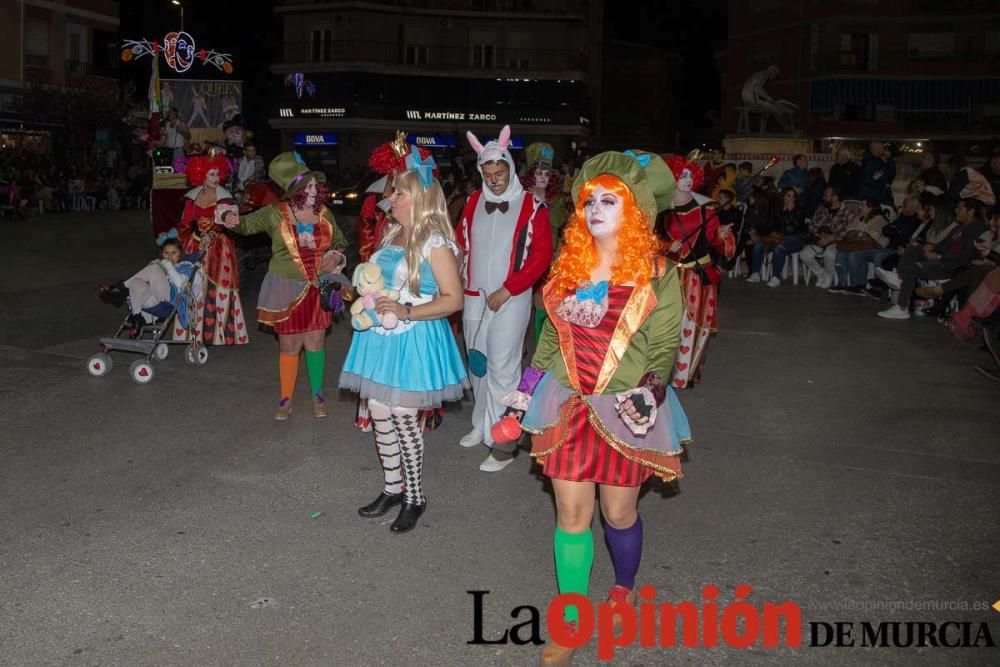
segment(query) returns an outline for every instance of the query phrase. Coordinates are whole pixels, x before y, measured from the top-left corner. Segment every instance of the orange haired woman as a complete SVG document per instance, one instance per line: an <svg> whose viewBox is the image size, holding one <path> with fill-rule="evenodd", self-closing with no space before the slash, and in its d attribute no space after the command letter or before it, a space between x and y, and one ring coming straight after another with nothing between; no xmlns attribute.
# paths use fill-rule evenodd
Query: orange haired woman
<svg viewBox="0 0 1000 667"><path fill-rule="evenodd" d="M229 163L221 153L191 156L186 169L188 180L195 187L186 193L181 221L177 232L187 254L203 252L202 266L206 279L204 289L197 297L196 338L203 345L223 345L246 344L249 339L239 293L239 274L235 244L216 215L217 204L233 204L233 196L219 184L229 176ZM183 338L187 332L179 328L174 331L174 338Z"/></svg>
<svg viewBox="0 0 1000 667"><path fill-rule="evenodd" d="M700 381L705 358L705 351L711 334L717 330L716 305L721 272L713 263L711 250L729 259L735 254L736 241L728 225L720 225L715 203L696 193L704 177L701 167L680 156L670 156L666 162L676 181L676 191L673 196L672 208L668 213L661 231L666 236L667 255L679 265L684 300L684 318L681 339L674 367L672 385L676 388L692 387Z"/></svg>
<svg viewBox="0 0 1000 667"><path fill-rule="evenodd" d="M661 158L652 154L605 152L586 161L573 187L574 210L564 230L563 245L542 295L550 319L544 324L535 356L515 392L504 398L510 414L520 417L520 428L532 434L532 456L542 464L544 474L552 479L558 515L553 544L559 593L587 594L594 549L592 531L595 487L599 488L605 535L615 568L615 584L608 595L612 604L635 604L635 577L641 556L643 531L637 508L640 486L654 474L667 482L679 478L681 446L690 436L686 418L668 384L680 332L682 310L678 274L660 254L660 243L652 229L658 211L669 204L675 181ZM541 664L566 664L574 650L560 645L558 633L542 652ZM570 606L563 617L571 627L578 620L578 610ZM575 627L564 628L563 637L575 634Z"/></svg>

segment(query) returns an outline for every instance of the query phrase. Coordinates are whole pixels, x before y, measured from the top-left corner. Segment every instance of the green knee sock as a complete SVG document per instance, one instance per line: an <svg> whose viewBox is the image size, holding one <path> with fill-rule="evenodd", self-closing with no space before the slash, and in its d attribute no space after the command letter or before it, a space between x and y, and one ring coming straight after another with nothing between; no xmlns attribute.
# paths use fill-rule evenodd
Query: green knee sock
<svg viewBox="0 0 1000 667"><path fill-rule="evenodd" d="M578 533L568 533L556 527L554 539L554 551L559 594L577 593L587 596L589 581L594 555L593 535L591 529ZM565 621L577 621L579 617L576 606L565 607Z"/></svg>
<svg viewBox="0 0 1000 667"><path fill-rule="evenodd" d="M308 375L313 396L321 395L323 387L323 381L325 362L325 350L312 351L306 350L305 355Z"/></svg>
<svg viewBox="0 0 1000 667"><path fill-rule="evenodd" d="M548 317L547 312L543 309L538 309L535 311L534 324L534 331L536 344L540 338L544 324Z"/></svg>

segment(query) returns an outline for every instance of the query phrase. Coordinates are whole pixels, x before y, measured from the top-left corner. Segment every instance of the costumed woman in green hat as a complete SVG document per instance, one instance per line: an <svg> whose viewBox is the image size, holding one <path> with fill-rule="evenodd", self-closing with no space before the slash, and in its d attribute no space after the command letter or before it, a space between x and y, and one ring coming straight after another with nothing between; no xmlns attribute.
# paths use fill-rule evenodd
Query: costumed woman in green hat
<svg viewBox="0 0 1000 667"><path fill-rule="evenodd" d="M283 200L238 218L234 210L228 211L223 218L224 224L237 234L248 235L264 232L272 238L272 257L258 297L258 322L273 328L279 338L279 373L281 393L274 419L283 420L288 418L297 377L300 353L304 347L315 418L327 417L327 409L323 393L323 378L325 363L324 335L332 320L331 311L321 307L320 285L322 280L340 272L347 262L342 251L346 248L346 240L324 202L328 191L324 186L325 176L308 168L297 153L285 152L270 161L268 176L284 191Z"/></svg>
<svg viewBox="0 0 1000 667"><path fill-rule="evenodd" d="M615 583L607 597L611 604L635 604L635 579L641 556L643 531L637 508L640 486L653 475L669 482L680 477L682 444L690 435L686 417L669 385L683 312L676 268L662 256L653 227L657 213L668 207L676 182L660 157L639 151L601 153L585 162L571 192L575 207L564 230L562 247L542 294L550 320L545 323L531 367L526 370L516 391L503 399L511 416L520 417L520 429L532 434L532 456L542 464L543 473L552 479L557 511L554 552L559 592L587 595L594 553L593 524L595 487L599 490L605 535L615 569ZM541 665L568 664L575 649L562 645L577 633L578 610L570 604L557 631L550 625L551 642L542 650Z"/></svg>

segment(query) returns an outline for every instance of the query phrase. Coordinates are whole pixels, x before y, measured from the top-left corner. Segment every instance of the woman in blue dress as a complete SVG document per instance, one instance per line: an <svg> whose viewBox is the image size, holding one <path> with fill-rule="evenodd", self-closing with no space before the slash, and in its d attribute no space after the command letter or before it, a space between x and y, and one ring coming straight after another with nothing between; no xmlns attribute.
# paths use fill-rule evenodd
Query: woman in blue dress
<svg viewBox="0 0 1000 667"><path fill-rule="evenodd" d="M379 264L387 287L400 290L399 301L381 298L375 305L377 314L394 313L400 322L393 330L378 326L354 333L340 379L340 387L357 392L368 401L378 453L384 473L384 489L375 501L359 509L359 515L370 519L384 515L397 504L402 508L389 530L399 533L414 529L427 504L422 488L423 433L418 420L418 410L439 407L443 401L459 400L469 385L465 366L447 318L464 307L459 270L460 260L441 187L432 174L433 164L418 157L406 160L409 170L395 176L391 201L393 223L370 261Z"/></svg>

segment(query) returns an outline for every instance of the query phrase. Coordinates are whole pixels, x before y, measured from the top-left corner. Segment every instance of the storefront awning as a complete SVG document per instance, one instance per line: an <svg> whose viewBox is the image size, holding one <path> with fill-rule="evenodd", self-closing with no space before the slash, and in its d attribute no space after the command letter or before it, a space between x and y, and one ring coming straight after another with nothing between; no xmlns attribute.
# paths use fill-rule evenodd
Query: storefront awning
<svg viewBox="0 0 1000 667"><path fill-rule="evenodd" d="M965 111L972 105L985 104L1000 104L1000 78L990 79L935 80L845 79L834 79L811 82L810 111L816 113L832 111L836 105L891 105L902 111L928 111L932 112Z"/></svg>

